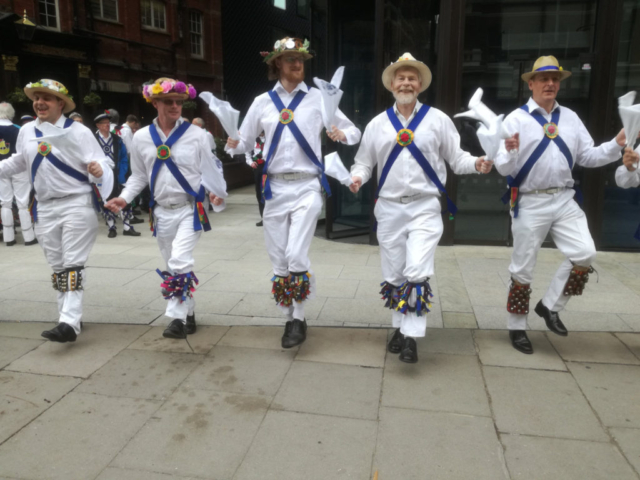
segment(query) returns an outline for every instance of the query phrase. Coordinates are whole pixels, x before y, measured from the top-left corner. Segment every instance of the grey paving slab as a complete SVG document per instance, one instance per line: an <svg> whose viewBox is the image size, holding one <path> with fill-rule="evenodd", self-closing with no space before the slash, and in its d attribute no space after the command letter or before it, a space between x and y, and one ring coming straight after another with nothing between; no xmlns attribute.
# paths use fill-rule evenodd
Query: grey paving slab
<svg viewBox="0 0 640 480"><path fill-rule="evenodd" d="M563 322L570 332L585 331L589 332L598 331L614 331L629 332L634 330L622 318L609 310L605 312L564 310L560 315ZM571 302L568 307L571 308Z"/></svg>
<svg viewBox="0 0 640 480"><path fill-rule="evenodd" d="M135 269L112 268L100 267L88 267L85 270L88 285L95 288L104 289L123 286L128 284L135 287L140 287L139 280L145 273L142 271ZM156 274L158 280L161 278Z"/></svg>
<svg viewBox="0 0 640 480"><path fill-rule="evenodd" d="M572 440L513 435L502 435L502 441L505 446L505 454L511 477L515 479L555 480L559 479L568 480L632 480L637 478L618 450L609 443L592 442Z"/></svg>
<svg viewBox="0 0 640 480"><path fill-rule="evenodd" d="M275 395L291 365L296 352L288 350L274 350L216 346L185 381L185 386L199 389L257 395Z"/></svg>
<svg viewBox="0 0 640 480"><path fill-rule="evenodd" d="M144 326L122 325L116 327L108 325L85 326L83 333L79 335L76 342L63 344L52 342L47 342L7 366L7 370L53 375L72 376L86 378L106 363L118 353L147 331L149 327Z"/></svg>
<svg viewBox="0 0 640 480"><path fill-rule="evenodd" d="M91 254L86 265L88 267L101 267L112 268L133 269L137 266L149 260L148 256L140 255L134 255L129 252L115 255L111 254Z"/></svg>
<svg viewBox="0 0 640 480"><path fill-rule="evenodd" d="M41 336L41 332L47 329L51 328L51 323L37 322L26 322L4 321L0 321L0 337L21 338L36 340L44 339Z"/></svg>
<svg viewBox="0 0 640 480"><path fill-rule="evenodd" d="M354 281L361 280L380 279L381 282L383 280L381 268L379 267L359 266L345 265L345 267L342 271L339 278L341 279Z"/></svg>
<svg viewBox="0 0 640 480"><path fill-rule="evenodd" d="M383 372L381 368L365 368L357 366L295 361L286 376L278 393L275 398L271 408L281 410L320 414L344 417L377 420Z"/></svg>
<svg viewBox="0 0 640 480"><path fill-rule="evenodd" d="M190 354L134 350L124 350L117 355L82 383L76 390L77 392L156 400L165 400L202 361L202 356Z"/></svg>
<svg viewBox="0 0 640 480"><path fill-rule="evenodd" d="M617 337L610 333L598 332L587 333L585 332L571 332L568 337L560 337L556 335L549 334L548 337L561 356L566 361L604 363L625 364L640 364L640 360L634 356L628 348Z"/></svg>
<svg viewBox="0 0 640 480"><path fill-rule="evenodd" d="M425 353L439 353L465 355L476 355L476 352L471 333L471 331L464 329L428 329L425 337L417 339L418 347L419 351Z"/></svg>
<svg viewBox="0 0 640 480"><path fill-rule="evenodd" d="M320 328L310 328L307 332L307 338L300 348L297 359L301 360L352 365L383 367L386 350L386 343L387 331L382 329L378 330L370 329Z"/></svg>
<svg viewBox="0 0 640 480"><path fill-rule="evenodd" d="M246 457L235 475L234 480L274 479L283 480L319 480L345 478L364 480L371 478L371 463L375 445L376 421L353 419L279 411L269 411Z"/></svg>
<svg viewBox="0 0 640 480"><path fill-rule="evenodd" d="M615 441L629 462L638 474L640 474L640 429L616 428L610 428L609 431Z"/></svg>
<svg viewBox="0 0 640 480"><path fill-rule="evenodd" d="M568 373L503 367L483 367L487 388L492 400L492 408L496 424L499 432L586 440L607 441L608 438L572 376Z"/></svg>
<svg viewBox="0 0 640 480"><path fill-rule="evenodd" d="M164 301L161 296L160 290L157 286L153 288L132 288L131 286L113 287L107 289L103 288L93 288L89 285L85 291L83 298L83 304L87 306L95 306L110 307L117 306L123 308L128 308L137 309L145 306L155 299L159 298Z"/></svg>
<svg viewBox="0 0 640 480"><path fill-rule="evenodd" d="M237 274L252 275L255 277L260 277L268 274L272 269L272 265L267 261L263 261L258 263L254 261L230 260L216 260L203 269L204 272L214 272L224 274Z"/></svg>
<svg viewBox="0 0 640 480"><path fill-rule="evenodd" d="M41 345L45 340L36 340L19 338L1 337L0 335L0 370L16 359Z"/></svg>
<svg viewBox="0 0 640 480"><path fill-rule="evenodd" d="M323 251L321 252L312 250L309 255L312 264L335 265L345 266L343 273L349 271L354 272L356 271L361 272L364 270L357 270L353 267L365 267L369 258L369 254L347 253L334 253ZM372 267L375 271L375 267Z"/></svg>
<svg viewBox="0 0 640 480"><path fill-rule="evenodd" d="M172 479L191 480L200 480L195 477L186 477L139 470L122 469L120 468L110 467L106 469L98 476L96 480L168 480Z"/></svg>
<svg viewBox="0 0 640 480"><path fill-rule="evenodd" d="M262 278L262 281L257 281L257 275L229 273L216 275L198 287L198 292L204 295L208 295L212 292L240 292L260 294L270 291L272 283L269 282L267 277Z"/></svg>
<svg viewBox="0 0 640 480"><path fill-rule="evenodd" d="M629 351L633 352L636 356L636 357L640 359L640 334L632 333L634 334L628 333L619 333L615 335L631 350Z"/></svg>
<svg viewBox="0 0 640 480"><path fill-rule="evenodd" d="M83 315L82 319L84 323L103 323L130 324L147 325L154 321L162 313L157 311L147 310L139 308L129 308L107 307L83 305Z"/></svg>
<svg viewBox="0 0 640 480"><path fill-rule="evenodd" d="M490 416L490 409L477 358L472 356L420 353L419 349L419 362L415 364L407 364L399 361L396 355L388 354L384 374L383 392L381 402L383 406L456 413L481 416Z"/></svg>
<svg viewBox="0 0 640 480"><path fill-rule="evenodd" d="M197 316L200 312L210 314L227 314L239 303L246 294L242 292L226 292L223 296L210 291L203 294L196 293L195 299L197 303L196 314ZM156 290L155 296L155 300L150 301L144 308L163 312L166 310L166 305L167 301L161 296L159 291Z"/></svg>
<svg viewBox="0 0 640 480"><path fill-rule="evenodd" d="M280 312L277 307L271 294L248 294L237 302L235 306L228 312L217 312L220 313L228 313L232 315L249 316L262 316L271 317L278 316ZM327 297L316 297L308 300L305 306L305 317L308 319L316 319L320 313Z"/></svg>
<svg viewBox="0 0 640 480"><path fill-rule="evenodd" d="M380 479L429 480L481 479L492 480L508 479L500 445L491 418L435 412L428 412L382 407L380 411L380 422L376 452L373 464L373 471L378 470Z"/></svg>
<svg viewBox="0 0 640 480"><path fill-rule="evenodd" d="M473 335L478 349L479 358L483 365L550 370L567 371L566 366L543 332L528 332L528 336L534 347L534 355L525 355L515 350L512 346L507 331L476 330Z"/></svg>
<svg viewBox="0 0 640 480"><path fill-rule="evenodd" d="M340 279L334 279L321 276L317 278L317 294L322 297L343 298L355 298L356 291L358 288L358 283L351 280L339 278Z"/></svg>
<svg viewBox="0 0 640 480"><path fill-rule="evenodd" d="M340 275L345 267L341 264L328 264L316 262L313 262L311 267L313 272L317 278L337 279Z"/></svg>
<svg viewBox="0 0 640 480"><path fill-rule="evenodd" d="M143 470L182 476L222 479L230 479L242 461L265 415L270 398L262 396L251 396L180 388L165 403L112 461L110 466L126 469Z"/></svg>
<svg viewBox="0 0 640 480"><path fill-rule="evenodd" d="M129 346L130 349L143 350L162 352L187 353L192 353L191 347L196 354L207 354L213 347L225 334L229 328L225 326L204 326L198 325L196 333L188 336L189 344L184 340L180 340L164 338L162 334L165 328L164 326L153 327Z"/></svg>
<svg viewBox="0 0 640 480"><path fill-rule="evenodd" d="M84 480L96 477L158 408L160 403L146 400L110 397L77 393L72 392L54 405L46 412L0 446L0 467L2 474L19 478L40 479ZM37 452L37 454L25 455L25 452Z"/></svg>
<svg viewBox="0 0 640 480"><path fill-rule="evenodd" d="M474 313L454 312L442 311L443 320L443 324L444 328L459 328L474 329L478 327Z"/></svg>
<svg viewBox="0 0 640 480"><path fill-rule="evenodd" d="M283 327L279 326L235 326L230 328L218 343L219 346L254 348L260 348L281 350L281 340L283 333ZM296 351L300 347L294 347Z"/></svg>
<svg viewBox="0 0 640 480"><path fill-rule="evenodd" d="M389 309L384 308L384 302L380 301L373 301L368 298L357 298L353 299L339 298L331 298L325 304L320 315L320 320L362 323L370 323L391 324L391 315Z"/></svg>
<svg viewBox="0 0 640 480"><path fill-rule="evenodd" d="M640 373L640 366L596 364L568 363L569 368L589 402L605 425L616 427L640 427Z"/></svg>
<svg viewBox="0 0 640 480"><path fill-rule="evenodd" d="M507 312L505 306L496 307L474 306L473 309L479 328L484 329L494 330L496 329L503 330L507 329ZM547 327L542 319L532 312L528 316L528 325L530 330L541 330L546 331Z"/></svg>
<svg viewBox="0 0 640 480"><path fill-rule="evenodd" d="M52 287L51 281L45 277L36 279L42 281L31 280L16 286L0 291L0 298L8 300L51 302L56 302L56 293Z"/></svg>
<svg viewBox="0 0 640 480"><path fill-rule="evenodd" d="M18 300L4 302L0 311L0 321L17 322L26 322L30 321L39 322L51 322L56 321L59 317L57 305L55 302L55 297L53 290L51 296L46 298L51 302L29 301L16 301Z"/></svg>
<svg viewBox="0 0 640 480"><path fill-rule="evenodd" d="M80 380L75 378L46 376L3 371L0 374L0 444L47 409L79 384ZM0 466L0 474L4 473Z"/></svg>

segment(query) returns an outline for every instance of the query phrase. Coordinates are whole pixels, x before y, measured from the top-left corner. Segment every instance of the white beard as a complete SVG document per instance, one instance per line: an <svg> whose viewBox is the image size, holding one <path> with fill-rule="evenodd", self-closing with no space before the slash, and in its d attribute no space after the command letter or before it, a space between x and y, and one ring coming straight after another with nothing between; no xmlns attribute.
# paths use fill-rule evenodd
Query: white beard
<svg viewBox="0 0 640 480"><path fill-rule="evenodd" d="M402 105L412 104L417 98L417 92L409 93L407 93L393 92L393 95L397 103L397 104Z"/></svg>

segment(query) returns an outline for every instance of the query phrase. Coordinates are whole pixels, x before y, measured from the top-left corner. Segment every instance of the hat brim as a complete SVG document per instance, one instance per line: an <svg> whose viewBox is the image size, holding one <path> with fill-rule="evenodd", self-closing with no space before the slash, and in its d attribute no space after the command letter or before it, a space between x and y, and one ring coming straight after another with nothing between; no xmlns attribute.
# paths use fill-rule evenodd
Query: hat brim
<svg viewBox="0 0 640 480"><path fill-rule="evenodd" d="M287 54L291 54L302 55L305 62L306 61L314 57L313 56L313 55L309 53L297 51L295 50L284 50L284 51L276 53L270 57L266 61L265 59L265 63L269 65L272 64L275 59Z"/></svg>
<svg viewBox="0 0 640 480"><path fill-rule="evenodd" d="M572 75L572 72L565 70L560 71L558 70L548 70L546 71L532 72L528 72L521 75L521 79L525 82L527 82L537 74L553 72L552 73L560 73L560 82L566 79Z"/></svg>
<svg viewBox="0 0 640 480"><path fill-rule="evenodd" d="M44 93L52 95L64 101L66 106L63 109L63 113L68 113L72 111L76 108L75 102L68 96L45 87L34 87L30 88L26 87L25 86L24 91L28 98L33 101L35 100L35 93Z"/></svg>
<svg viewBox="0 0 640 480"><path fill-rule="evenodd" d="M405 68L409 67L417 69L420 74L422 81L421 89L419 93L421 93L427 89L430 85L432 80L432 73L428 66L422 62L411 60L401 60L403 61L398 61L390 65L383 71L382 78L383 84L387 90L392 91L392 84L397 70L401 68Z"/></svg>
<svg viewBox="0 0 640 480"><path fill-rule="evenodd" d="M152 100L157 99L155 100L172 99L176 99L185 101L189 99L189 94L185 92L186 93L181 93L172 92L168 93L151 94L149 98Z"/></svg>

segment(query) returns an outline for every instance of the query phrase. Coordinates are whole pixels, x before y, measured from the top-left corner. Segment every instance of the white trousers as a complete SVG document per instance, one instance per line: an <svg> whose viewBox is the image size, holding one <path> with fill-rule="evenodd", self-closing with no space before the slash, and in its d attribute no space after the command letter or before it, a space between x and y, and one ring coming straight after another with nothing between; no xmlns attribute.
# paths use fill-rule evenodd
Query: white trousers
<svg viewBox="0 0 640 480"><path fill-rule="evenodd" d="M97 236L98 226L98 221L91 194L82 194L63 198L38 202L37 210L38 221L35 225L35 232L46 259L54 273L62 272L69 268L84 267ZM82 315L82 307L83 289L69 292L57 292L57 299L59 314L59 321L71 325L78 335L80 331L80 323ZM86 269L82 271L82 284L86 287L87 274Z"/></svg>
<svg viewBox="0 0 640 480"><path fill-rule="evenodd" d="M12 204L14 196L18 207L22 233L25 242L33 241L35 237L30 213L28 209L31 187L29 180L28 172L23 172L8 179L4 178L0 179L0 196L1 216L3 227L3 237L5 242L11 242L15 240L15 232L12 208Z"/></svg>
<svg viewBox="0 0 640 480"><path fill-rule="evenodd" d="M512 231L514 246L509 270L512 278L523 284L531 284L539 249L549 232L556 246L565 256L542 300L543 305L555 312L561 311L571 298L563 294L565 285L574 265L587 267L592 264L596 256L595 246L589 231L585 214L573 199L574 191L570 189L554 194L525 194L520 197L518 218L512 219ZM523 315L508 313L508 329L513 330L525 330L527 326L527 315ZM533 299L530 307L531 311L535 306Z"/></svg>
<svg viewBox="0 0 640 480"><path fill-rule="evenodd" d="M193 252L202 231L194 231L193 217L194 205L190 203L180 208L171 209L156 205L153 212L156 223L156 236L161 254L166 264L166 270L173 275L192 272L194 268L194 261ZM195 300L189 297L183 302L175 298L168 300L165 316L175 319L179 319L186 323L187 316L194 314Z"/></svg>
<svg viewBox="0 0 640 480"><path fill-rule="evenodd" d="M403 204L379 198L376 204L374 211L378 224L377 229L377 237L380 248L382 272L385 281L398 287L406 281L418 283L423 281L434 274L435 249L443 233L443 226L440 203L437 196L429 196L407 204ZM399 329L403 335L413 337L424 337L426 333L427 319L425 314L419 316L414 312L408 311L404 314L394 311L392 315L392 326Z"/></svg>
<svg viewBox="0 0 640 480"><path fill-rule="evenodd" d="M316 228L318 218L322 208L322 200L320 183L317 177L297 181L271 180L272 199L266 200L263 215L263 227L267 251L273 266L274 274L283 277L293 273L310 271L311 267L308 253ZM279 307L288 318L304 319L304 302L294 302L293 307ZM311 271L310 286L311 295L315 294L315 276Z"/></svg>

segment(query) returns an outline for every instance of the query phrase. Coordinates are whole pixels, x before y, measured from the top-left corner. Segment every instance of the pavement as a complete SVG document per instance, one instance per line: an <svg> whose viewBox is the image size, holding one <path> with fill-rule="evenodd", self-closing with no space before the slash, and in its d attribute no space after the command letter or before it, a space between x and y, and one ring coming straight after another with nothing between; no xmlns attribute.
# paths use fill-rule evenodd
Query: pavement
<svg viewBox="0 0 640 480"><path fill-rule="evenodd" d="M601 253L584 296L573 299L561 317L571 332L565 339L548 332L539 318L529 318L535 355L522 355L511 348L504 327L510 249L497 247L439 247L432 286L435 296L427 337L419 341L420 363L407 366L385 350L390 318L377 294L381 277L377 247L314 238L311 257L318 280L318 294L307 310L310 327L307 340L300 348L281 350L279 343L283 325L268 293L270 272L252 190L233 191L227 211L212 216L213 231L203 236L196 251L198 332L186 341L162 339L164 301L159 296L156 268L162 267L156 243L144 227L143 237L107 239L104 226L88 263L83 332L74 344L53 344L39 337L57 317L49 270L38 247L0 247L0 453L0 479L76 479L121 480L205 479L226 480L269 479L360 479L364 480L453 479L640 479L640 255L631 253ZM545 249L540 252L532 298L537 302L562 258L556 250Z"/></svg>

